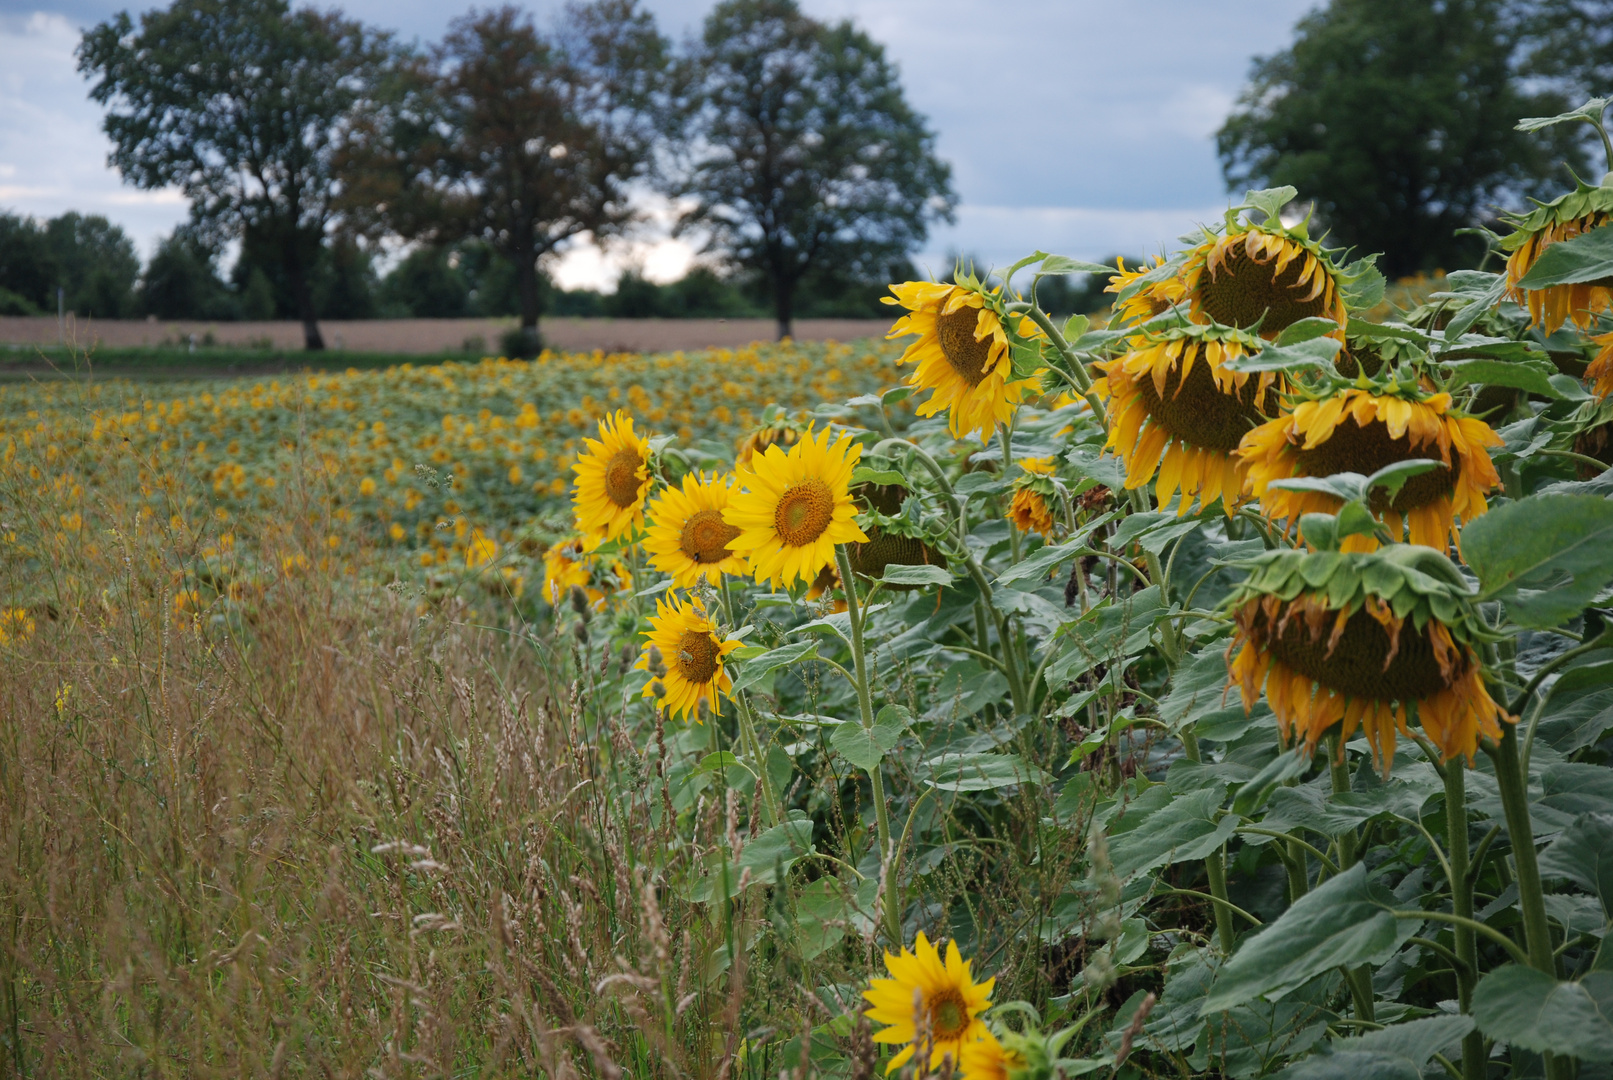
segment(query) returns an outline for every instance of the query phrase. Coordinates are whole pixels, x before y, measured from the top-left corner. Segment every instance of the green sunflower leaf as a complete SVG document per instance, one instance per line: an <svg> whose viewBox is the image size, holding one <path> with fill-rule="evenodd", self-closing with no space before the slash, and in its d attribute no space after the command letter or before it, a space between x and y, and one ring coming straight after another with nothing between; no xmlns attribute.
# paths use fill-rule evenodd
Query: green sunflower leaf
<svg viewBox="0 0 1613 1080"><path fill-rule="evenodd" d="M1499 360L1478 358L1447 363L1442 366L1450 373L1449 389L1476 384L1514 388L1553 399L1558 399L1562 396L1550 381L1552 375L1557 374L1555 367L1543 358L1511 362Z"/></svg>
<svg viewBox="0 0 1613 1080"><path fill-rule="evenodd" d="M1037 271L1038 276L1051 275L1063 275L1077 273L1112 275L1116 273L1116 267L1108 265L1086 262L1059 255L1048 255L1042 261Z"/></svg>
<svg viewBox="0 0 1613 1080"><path fill-rule="evenodd" d="M1269 345L1257 353L1224 360L1223 367L1234 372L1253 373L1276 371L1303 372L1318 369L1331 369L1335 358L1342 346L1336 338L1318 337L1287 346Z"/></svg>
<svg viewBox="0 0 1613 1080"><path fill-rule="evenodd" d="M1587 283L1613 275L1613 229L1597 228L1567 240L1551 243L1541 254L1517 285L1526 290L1538 290L1560 285Z"/></svg>
<svg viewBox="0 0 1613 1080"><path fill-rule="evenodd" d="M1398 920L1393 914L1401 905L1389 890L1367 878L1366 865L1358 863L1299 899L1278 919L1244 942L1222 968L1199 1010L1204 1017L1260 998L1279 999L1316 976L1332 969L1386 961L1421 924L1416 919Z"/></svg>
<svg viewBox="0 0 1613 1080"><path fill-rule="evenodd" d="M1516 131L1531 132L1562 123L1580 121L1594 123L1599 123L1609 103L1613 103L1613 98L1591 98L1578 108L1550 117L1530 117L1520 119L1515 126Z"/></svg>
<svg viewBox="0 0 1613 1080"><path fill-rule="evenodd" d="M1308 317L1297 321L1284 328L1275 341L1278 346L1288 346L1323 337L1338 330L1338 324L1332 320L1318 317Z"/></svg>
<svg viewBox="0 0 1613 1080"><path fill-rule="evenodd" d="M1265 221L1273 225L1280 224L1281 209L1298 197L1298 190L1291 185L1267 189L1247 190L1243 202L1232 208L1233 212L1248 209L1258 210L1265 215Z"/></svg>
<svg viewBox="0 0 1613 1080"><path fill-rule="evenodd" d="M955 791L981 791L1028 784L1045 784L1050 778L1043 771L1014 754L984 753L945 754L928 762L931 772L927 782L938 790Z"/></svg>
<svg viewBox="0 0 1613 1080"><path fill-rule="evenodd" d="M1578 981L1560 981L1550 974L1516 964L1506 964L1488 973L1475 987L1471 1010L1480 1030L1489 1037L1535 1053L1552 1052L1590 1062L1613 1062L1613 972L1592 971Z"/></svg>
<svg viewBox="0 0 1613 1080"><path fill-rule="evenodd" d="M750 657L741 663L739 673L734 679L731 692L736 693L759 682L768 675L779 668L816 657L817 642L803 642L785 646ZM736 654L748 650L736 650Z"/></svg>
<svg viewBox="0 0 1613 1080"><path fill-rule="evenodd" d="M1482 599L1502 599L1513 621L1526 627L1543 628L1556 626L1581 612L1613 578L1613 501L1590 495L1537 495L1496 508L1464 527L1462 534L1462 556L1479 578Z"/></svg>
<svg viewBox="0 0 1613 1080"><path fill-rule="evenodd" d="M905 708L887 705L879 713L872 728L865 729L858 723L842 724L834 729L830 738L830 746L854 766L868 773L877 768L884 755L896 746L906 729L910 716Z"/></svg>
<svg viewBox="0 0 1613 1080"><path fill-rule="evenodd" d="M1274 1080L1420 1080L1423 1068L1438 1053L1449 1053L1474 1026L1471 1016L1452 1015L1427 1017L1370 1032L1362 1036L1335 1040L1319 1053L1304 1058L1275 1075Z"/></svg>
<svg viewBox="0 0 1613 1080"><path fill-rule="evenodd" d="M1204 858L1221 847L1236 829L1239 820L1232 815L1217 816L1223 797L1223 787L1218 784L1211 788L1177 796L1142 819L1136 827L1113 835L1110 840L1110 853L1116 875L1123 881L1160 866Z"/></svg>
<svg viewBox="0 0 1613 1080"><path fill-rule="evenodd" d="M1569 878L1599 897L1609 918L1613 918L1613 814L1589 813L1578 818L1540 855L1539 864L1541 875Z"/></svg>

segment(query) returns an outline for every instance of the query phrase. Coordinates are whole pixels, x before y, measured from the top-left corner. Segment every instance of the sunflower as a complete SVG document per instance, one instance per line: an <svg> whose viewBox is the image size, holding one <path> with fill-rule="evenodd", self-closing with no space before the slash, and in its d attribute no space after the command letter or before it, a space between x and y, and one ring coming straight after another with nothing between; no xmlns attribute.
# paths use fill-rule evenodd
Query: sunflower
<svg viewBox="0 0 1613 1080"><path fill-rule="evenodd" d="M1347 323L1341 273L1321 247L1298 232L1280 226L1242 222L1231 212L1223 235L1211 235L1188 253L1181 272L1189 305L1189 316L1194 322L1252 329L1258 325L1260 335L1271 340L1292 324L1310 316L1330 319L1339 325L1333 336L1341 336Z"/></svg>
<svg viewBox="0 0 1613 1080"><path fill-rule="evenodd" d="M1036 477L1049 477L1056 471L1053 457L1020 460L1019 464L1027 475L1017 480L1010 506L1005 516L1021 532L1036 532L1049 537L1056 526L1045 495L1040 487L1048 481L1037 481Z"/></svg>
<svg viewBox="0 0 1613 1080"><path fill-rule="evenodd" d="M960 1080L1010 1080L1015 1072L1025 1068L1026 1063L1020 1055L1005 1048L988 1030L982 1037L962 1047L959 1065Z"/></svg>
<svg viewBox="0 0 1613 1080"><path fill-rule="evenodd" d="M1377 762L1387 773L1398 734L1408 733L1408 719L1416 722L1446 761L1460 754L1471 764L1480 738L1500 739L1499 720L1515 721L1488 695L1475 646L1484 634L1462 574L1439 551L1411 545L1397 545L1373 554L1308 553L1292 550L1269 552L1247 564L1252 573L1227 599L1237 630L1228 651L1230 673L1248 710L1264 688L1284 739L1301 738L1308 753L1331 727L1340 723L1340 746L1358 727L1364 729Z"/></svg>
<svg viewBox="0 0 1613 1080"><path fill-rule="evenodd" d="M724 573L744 574L745 561L726 546L738 535L738 530L723 519L723 510L733 495L733 476L706 478L703 474L691 473L684 476L680 488L668 487L650 503L648 514L651 523L643 544L654 567L672 577L675 586L691 589L700 579L716 586Z"/></svg>
<svg viewBox="0 0 1613 1080"><path fill-rule="evenodd" d="M1458 547L1457 520L1470 521L1487 510L1485 495L1501 483L1486 447L1502 445L1499 436L1483 421L1452 410L1450 394L1438 393L1419 399L1352 387L1319 400L1308 400L1246 434L1240 447L1251 489L1269 518L1287 518L1292 527L1308 512L1332 513L1340 509L1340 499L1322 492L1285 490L1271 483L1301 477L1323 477L1344 472L1368 475L1396 462L1420 458L1439 460L1445 467L1410 478L1391 502L1381 490L1374 491L1370 509L1396 539L1408 525L1411 543L1443 549ZM1371 537L1359 535L1347 538L1344 550L1371 550L1378 545Z"/></svg>
<svg viewBox="0 0 1613 1080"><path fill-rule="evenodd" d="M831 443L828 430L813 435L810 431L786 453L775 444L737 473L744 492L732 495L723 511L723 520L740 531L727 548L745 556L757 582L769 581L773 587L813 579L834 560L834 545L869 540L855 522L856 507L849 493L849 480L862 451L846 433Z"/></svg>
<svg viewBox="0 0 1613 1080"><path fill-rule="evenodd" d="M948 1055L956 1066L963 1048L990 1033L978 1015L987 1008L995 978L976 983L970 973L971 962L963 960L955 941L949 941L944 963L938 950L919 932L912 953L904 948L898 957L885 952L885 964L892 978L873 978L863 996L869 1003L867 1014L871 1021L889 1025L872 1037L877 1043L906 1044L887 1066L887 1074L899 1068L912 1057L921 1027L928 1033L931 1050L929 1068L937 1068Z"/></svg>
<svg viewBox="0 0 1613 1080"><path fill-rule="evenodd" d="M1600 400L1606 400L1613 395L1613 333L1594 336L1592 340L1599 348L1597 355L1586 369L1585 377L1591 381L1593 394Z"/></svg>
<svg viewBox="0 0 1613 1080"><path fill-rule="evenodd" d="M949 563L945 555L918 536L907 535L905 522L898 521L889 526L869 525L865 530L868 540L848 545L848 557L853 573L873 579L881 578L887 566L930 565L946 568ZM859 511L894 517L900 514L909 489L901 485L863 483L851 488L851 495ZM912 591L923 586L886 584L884 588L894 591ZM838 574L831 581L838 588ZM810 589L807 598L814 598Z"/></svg>
<svg viewBox="0 0 1613 1080"><path fill-rule="evenodd" d="M1222 327L1178 327L1159 335L1135 334L1127 342L1127 351L1116 359L1097 363L1105 377L1094 382L1094 391L1111 402L1108 446L1127 463L1127 489L1145 485L1159 467L1156 497L1165 506L1178 489L1183 493L1179 513L1186 514L1195 496L1203 507L1222 497L1229 511L1241 494L1240 464L1235 452L1241 439L1277 406L1281 385L1274 373L1249 374L1227 370L1224 362L1257 350L1259 343L1248 334Z"/></svg>
<svg viewBox="0 0 1613 1080"><path fill-rule="evenodd" d="M1574 190L1548 203L1539 204L1527 215L1508 217L1515 230L1501 241L1502 249L1509 252L1506 270L1507 284L1511 298L1528 309L1532 325L1540 325L1549 336L1569 320L1582 329L1588 329L1597 315L1613 304L1613 293L1605 279L1572 284L1555 285L1540 289L1524 289L1521 283L1545 249L1556 242L1571 239L1605 225L1613 214L1613 188L1593 187L1580 182Z"/></svg>
<svg viewBox="0 0 1613 1080"><path fill-rule="evenodd" d="M719 697L730 690L733 682L725 669L724 657L742 645L738 639L720 640L715 625L707 616L698 598L659 597L656 616L650 617L651 630L644 633L646 645L634 668L649 671L652 647L659 651L666 666L666 674L644 686L642 697L661 697L662 706L673 716L698 715L699 702L705 701L714 715L720 714ZM657 682L663 685L664 697L654 693Z"/></svg>
<svg viewBox="0 0 1613 1080"><path fill-rule="evenodd" d="M557 607L573 586L582 587L593 603L603 599L603 592L589 587L594 559L585 553L581 537L572 537L550 545L543 557L545 572L544 597Z"/></svg>
<svg viewBox="0 0 1613 1080"><path fill-rule="evenodd" d="M1152 265L1143 265L1129 272L1125 267L1123 259L1117 259L1117 273L1109 278L1109 284L1103 291L1116 294L1111 327L1140 323L1163 313L1182 301L1186 294L1185 284L1177 273L1160 269L1166 265L1162 256L1155 256Z"/></svg>
<svg viewBox="0 0 1613 1080"><path fill-rule="evenodd" d="M736 464L741 465L748 464L755 454L763 452L770 446L779 445L787 448L799 440L799 431L792 426L781 423L770 426L759 427L741 438L736 444Z"/></svg>
<svg viewBox="0 0 1613 1080"><path fill-rule="evenodd" d="M1009 421L1019 403L1042 392L1038 377L1014 380L1006 330L1001 317L991 304L998 296L965 286L922 282L910 282L890 287L895 296L883 298L885 303L905 307L909 313L898 320L886 335L887 339L917 334L920 340L910 344L898 362L917 361L917 367L906 382L914 388L931 390L931 395L916 411L925 418L946 411L950 431L956 439L975 433L988 441L997 424Z"/></svg>
<svg viewBox="0 0 1613 1080"><path fill-rule="evenodd" d="M578 525L592 546L630 532L642 523L644 504L652 482L648 467L649 447L647 438L635 435L633 420L623 409L599 422L599 439L585 439L586 452L580 454L572 469L577 473L573 497Z"/></svg>

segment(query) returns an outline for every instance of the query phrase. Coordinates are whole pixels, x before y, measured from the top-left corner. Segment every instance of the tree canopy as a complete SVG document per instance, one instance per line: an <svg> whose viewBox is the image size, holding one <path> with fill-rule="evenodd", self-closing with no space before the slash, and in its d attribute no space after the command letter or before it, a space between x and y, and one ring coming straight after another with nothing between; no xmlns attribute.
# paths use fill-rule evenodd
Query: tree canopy
<svg viewBox="0 0 1613 1080"><path fill-rule="evenodd" d="M109 158L127 181L145 189L179 186L188 196L196 229L217 238L238 238L273 252L286 281L310 349L323 348L310 274L334 220L340 184L334 165L346 123L385 67L385 38L337 14L290 8L284 0L177 0L172 6L142 14L138 30L126 11L86 32L78 51L80 70L93 78L91 97L109 108L103 124L115 147Z"/></svg>
<svg viewBox="0 0 1613 1080"><path fill-rule="evenodd" d="M1496 204L1517 204L1525 194L1563 185L1560 163L1580 164L1579 135L1560 128L1536 135L1513 130L1518 117L1560 113L1566 100L1552 88L1535 88L1523 81L1522 64L1531 51L1518 14L1503 0L1448 0L1442 3L1387 3L1382 0L1333 0L1299 21L1295 42L1281 53L1255 59L1249 83L1216 139L1229 188L1296 186L1335 242L1356 247L1361 254L1382 253L1380 264L1390 276L1472 263L1484 245L1451 233L1493 217Z"/></svg>
<svg viewBox="0 0 1613 1080"><path fill-rule="evenodd" d="M681 226L705 230L728 263L764 278L781 336L791 333L796 293L803 280L818 270L850 278L872 277L922 244L933 221L950 220L955 202L948 166L935 155L933 132L905 100L896 71L881 46L848 21L828 26L804 15L793 0L729 0L715 7L683 69L689 161L676 189L696 200Z"/></svg>

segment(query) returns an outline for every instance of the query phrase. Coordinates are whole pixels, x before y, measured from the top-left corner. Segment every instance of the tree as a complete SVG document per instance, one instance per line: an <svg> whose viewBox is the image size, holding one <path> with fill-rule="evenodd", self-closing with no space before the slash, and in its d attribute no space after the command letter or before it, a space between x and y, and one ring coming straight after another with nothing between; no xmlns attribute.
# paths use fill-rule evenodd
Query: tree
<svg viewBox="0 0 1613 1080"><path fill-rule="evenodd" d="M66 306L80 315L107 318L125 317L133 313L135 301L134 294L141 268L133 243L123 230L103 216L69 212L45 223L44 236L55 277L54 285L62 289Z"/></svg>
<svg viewBox="0 0 1613 1080"><path fill-rule="evenodd" d="M953 219L949 167L934 155L934 135L905 101L896 72L879 45L847 21L829 27L802 14L794 0L725 0L706 18L702 38L684 62L685 108L693 157L682 189L698 201L680 224L705 230L731 263L765 278L780 337L791 333L797 291L803 279L820 267L832 274L870 277L923 242L932 221Z"/></svg>
<svg viewBox="0 0 1613 1080"><path fill-rule="evenodd" d="M54 312L56 305L54 293L55 271L43 228L34 218L0 211L0 308L7 314L35 314L44 309Z"/></svg>
<svg viewBox="0 0 1613 1080"><path fill-rule="evenodd" d="M241 317L240 306L217 272L216 257L194 230L181 226L161 241L145 269L139 288L139 304L143 313L165 319L229 320Z"/></svg>
<svg viewBox="0 0 1613 1080"><path fill-rule="evenodd" d="M551 252L582 233L605 238L632 219L628 189L649 170L658 132L656 97L667 62L667 43L634 0L599 0L567 7L561 33L545 36L520 10L510 6L458 19L431 58L416 63L394 84L391 101L365 124L365 139L352 156L356 201L378 206L389 228L408 238L444 246L467 238L479 240L513 264L518 274L519 312L524 354L536 354L543 292L539 265Z"/></svg>
<svg viewBox="0 0 1613 1080"><path fill-rule="evenodd" d="M469 288L458 267L458 254L433 247L418 247L389 272L381 284L381 298L390 313L421 318L442 318L461 317L467 314L470 303Z"/></svg>
<svg viewBox="0 0 1613 1080"><path fill-rule="evenodd" d="M103 127L115 146L109 158L127 181L146 189L178 185L190 199L194 225L215 238L244 238L248 233L273 252L290 290L309 350L323 348L310 276L335 219L335 198L341 186L333 165L346 123L384 69L385 39L335 14L290 8L285 0L176 0L171 7L142 14L138 32L126 11L86 32L78 51L80 71L95 78L90 96L109 108Z"/></svg>
<svg viewBox="0 0 1613 1080"><path fill-rule="evenodd" d="M1560 162L1581 163L1577 134L1558 127L1533 136L1513 130L1519 117L1560 113L1565 105L1559 94L1526 90L1518 75L1519 29L1503 0L1446 0L1440 3L1398 3L1391 0L1334 0L1300 20L1294 45L1280 53L1255 60L1249 83L1216 139L1229 187L1294 185L1335 241L1382 255L1380 266L1393 277L1442 266L1464 265L1482 251L1482 245L1451 233L1493 216L1493 204L1564 183Z"/></svg>

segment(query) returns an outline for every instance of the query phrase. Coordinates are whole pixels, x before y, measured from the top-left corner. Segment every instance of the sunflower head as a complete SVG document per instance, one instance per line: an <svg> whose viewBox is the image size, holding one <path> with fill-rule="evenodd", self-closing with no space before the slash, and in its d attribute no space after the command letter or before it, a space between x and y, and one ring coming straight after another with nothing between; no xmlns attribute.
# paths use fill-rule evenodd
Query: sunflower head
<svg viewBox="0 0 1613 1080"><path fill-rule="evenodd" d="M1105 377L1094 383L1094 391L1111 402L1108 447L1127 463L1127 488L1141 487L1159 470L1156 496L1162 506L1181 490L1180 513L1185 514L1196 498L1203 507L1222 497L1229 512L1241 496L1240 463L1235 453L1242 438L1276 408L1284 385L1272 371L1254 374L1232 370L1228 362L1259 350L1259 340L1245 332L1221 326L1179 326L1159 334L1139 333L1128 338L1123 355L1097 365Z"/></svg>
<svg viewBox="0 0 1613 1080"><path fill-rule="evenodd" d="M703 473L685 474L680 487L669 487L651 501L648 511L650 523L644 543L653 567L671 576L676 587L691 588L701 580L713 585L719 584L722 574L744 574L745 561L728 547L739 531L723 519L723 513L733 493L735 480L731 475L707 478Z"/></svg>
<svg viewBox="0 0 1613 1080"><path fill-rule="evenodd" d="M1613 216L1613 187L1593 186L1578 181L1575 189L1547 203L1536 203L1535 209L1526 215L1506 215L1515 230L1503 239L1500 247L1509 253L1506 270L1509 296L1529 311L1532 325L1540 326L1550 335L1569 320L1582 329L1589 328L1597 315L1613 304L1613 281L1606 279L1533 288L1524 281L1544 251L1554 243L1573 238L1606 225Z"/></svg>
<svg viewBox="0 0 1613 1080"><path fill-rule="evenodd" d="M1488 695L1476 647L1487 635L1461 573L1438 550L1398 544L1375 553L1310 553L1294 550L1270 551L1244 564L1250 574L1225 601L1238 629L1228 651L1230 673L1248 709L1256 702L1263 687L1284 739L1297 738L1311 752L1325 733L1339 725L1341 745L1359 727L1365 730L1376 760L1386 772L1392 760L1397 736L1415 722L1447 761L1460 754L1471 764L1480 738L1500 739L1500 720L1515 721Z"/></svg>
<svg viewBox="0 0 1613 1080"><path fill-rule="evenodd" d="M873 978L863 996L868 1002L868 1019L887 1026L873 1036L874 1042L903 1046L886 1068L889 1074L911 1060L921 1037L930 1047L929 1068L937 1068L948 1056L957 1067L963 1048L990 1034L979 1015L988 1007L995 979L974 982L969 961L963 960L954 940L948 942L945 959L921 931L911 952L904 947L899 955L884 954L890 978Z"/></svg>
<svg viewBox="0 0 1613 1080"><path fill-rule="evenodd" d="M616 539L638 527L643 521L644 504L652 483L649 467L649 444L647 438L635 434L633 420L624 410L619 410L599 422L599 439L586 439L584 451L573 466L576 476L573 499L579 529L594 542Z"/></svg>
<svg viewBox="0 0 1613 1080"><path fill-rule="evenodd" d="M1352 472L1366 477L1400 461L1426 458L1443 466L1408 479L1393 498L1375 489L1368 506L1396 540L1409 528L1411 543L1443 549L1458 545L1457 521L1469 521L1487 510L1486 495L1501 482L1486 448L1502 444L1499 437L1485 422L1453 410L1449 394L1425 394L1416 387L1392 383L1385 387L1341 389L1321 398L1305 400L1245 435L1238 452L1246 466L1249 487L1268 517L1288 519L1290 527L1299 526L1304 514L1337 512L1343 500L1305 485L1286 486L1284 482ZM1377 541L1359 534L1346 540L1346 550L1372 550Z"/></svg>
<svg viewBox="0 0 1613 1080"><path fill-rule="evenodd" d="M1250 192L1243 203L1229 210L1221 233L1207 232L1202 242L1187 253L1181 272L1192 321L1252 329L1271 340L1289 326L1305 318L1326 318L1338 324L1333 336L1342 336L1348 323L1344 291L1368 273L1363 269L1347 269L1338 265L1330 253L1308 237L1305 222L1292 227L1282 224L1279 210L1298 193L1291 187L1262 192ZM1253 223L1242 216L1247 209L1258 212L1264 219Z"/></svg>
<svg viewBox="0 0 1613 1080"><path fill-rule="evenodd" d="M1596 335L1592 340L1598 348L1598 352L1585 371L1585 377L1592 382L1592 392L1598 400L1605 401L1613 396L1613 333Z"/></svg>
<svg viewBox="0 0 1613 1080"><path fill-rule="evenodd" d="M796 443L800 437L802 429L781 414L775 417L764 417L762 425L741 438L736 444L736 465L748 464L756 454L765 452L768 447L776 445L787 448Z"/></svg>
<svg viewBox="0 0 1613 1080"><path fill-rule="evenodd" d="M1139 324L1164 313L1184 299L1187 290L1180 276L1180 267L1175 261L1168 263L1160 256L1155 256L1151 265L1146 264L1128 271L1122 259L1117 259L1117 273L1111 276L1104 292L1117 294L1113 306L1114 316L1110 325L1116 327Z"/></svg>
<svg viewBox="0 0 1613 1080"><path fill-rule="evenodd" d="M596 603L603 599L603 592L590 586L595 559L584 551L585 546L581 537L574 536L549 545L543 557L545 571L544 596L552 605L559 607L573 587L582 588L589 601Z"/></svg>
<svg viewBox="0 0 1613 1080"><path fill-rule="evenodd" d="M774 587L812 580L834 560L834 545L869 540L856 523L856 507L849 493L850 478L862 450L846 433L831 442L828 430L813 435L810 431L786 453L775 444L736 472L744 492L732 495L723 511L724 521L739 531L728 543L729 549L743 555L757 581L769 581Z"/></svg>
<svg viewBox="0 0 1613 1080"><path fill-rule="evenodd" d="M1055 471L1054 458L1023 459L1018 463L1025 473L1014 481L1014 491L1009 508L1005 516L1021 532L1035 532L1045 536L1051 536L1056 525L1049 504L1049 499L1055 497L1051 478Z"/></svg>
<svg viewBox="0 0 1613 1080"><path fill-rule="evenodd" d="M916 411L921 417L947 413L949 428L955 439L975 434L987 440L998 424L1007 421L1021 402L1042 392L1038 376L1015 377L1010 353L1009 330L1013 327L1029 338L1037 336L1032 324L1020 317L1006 315L1000 291L987 289L967 278L968 283L952 284L913 282L890 286L893 296L884 298L884 303L902 306L908 312L893 325L886 338L918 335L918 340L909 344L899 362L918 364L907 384L932 393Z"/></svg>
<svg viewBox="0 0 1613 1080"><path fill-rule="evenodd" d="M660 699L662 706L673 716L699 716L699 704L704 701L714 715L720 714L720 697L729 691L733 683L725 668L725 658L742 644L736 639L722 639L697 598L684 599L675 597L658 599L656 615L650 618L651 630L645 633L646 644L634 668L647 671L651 670L651 649L657 650L666 669L666 674L653 679L644 688L642 696Z"/></svg>
<svg viewBox="0 0 1613 1080"><path fill-rule="evenodd" d="M1428 336L1410 326L1388 326L1370 323L1358 317L1352 319L1347 327L1343 345L1335 360L1335 366L1339 374L1349 379L1367 378L1374 379L1388 374L1390 369L1404 363L1414 364L1426 361Z"/></svg>

